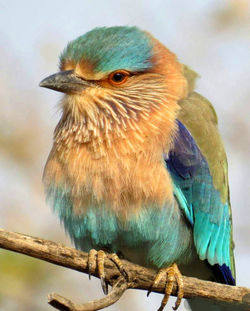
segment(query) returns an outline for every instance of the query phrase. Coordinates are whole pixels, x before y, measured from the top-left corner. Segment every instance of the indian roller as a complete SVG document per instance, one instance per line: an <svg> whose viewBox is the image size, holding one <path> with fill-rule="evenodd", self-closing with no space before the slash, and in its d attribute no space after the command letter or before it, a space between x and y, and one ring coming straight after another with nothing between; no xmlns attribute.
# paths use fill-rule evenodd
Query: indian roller
<svg viewBox="0 0 250 311"><path fill-rule="evenodd" d="M163 275L168 279L164 298L159 309L163 310L173 286L173 278L177 281L179 288L175 309L179 306L183 293L182 274L235 286L235 274L232 232L232 218L230 205L226 154L218 131L216 113L209 101L194 91L197 74L188 67L178 62L177 57L149 33L134 27L97 27L67 44L60 56L60 71L42 81L40 86L65 93L60 102L62 114L54 133L54 143L46 164L43 178L47 200L60 219L77 249L89 252L89 268L91 273L98 263L102 284L105 291L105 272L103 266L105 256L111 256L122 270L120 256L140 265L153 268L159 271L152 286L156 287ZM193 310L220 310L206 302L193 299L189 303Z"/></svg>

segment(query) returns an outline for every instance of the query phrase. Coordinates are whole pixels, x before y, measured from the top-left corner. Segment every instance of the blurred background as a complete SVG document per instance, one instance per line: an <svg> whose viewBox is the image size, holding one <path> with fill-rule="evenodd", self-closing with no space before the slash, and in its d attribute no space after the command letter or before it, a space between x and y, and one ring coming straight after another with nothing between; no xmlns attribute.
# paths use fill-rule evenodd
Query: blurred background
<svg viewBox="0 0 250 311"><path fill-rule="evenodd" d="M136 25L150 32L178 55L180 61L190 66L201 75L196 89L213 103L218 114L221 130L228 156L231 199L233 212L237 284L250 287L250 219L249 215L250 135L250 86L250 5L248 0L205 0L201 1L171 0L153 1L135 0L55 1L0 0L0 228L36 236L71 245L57 219L45 203L41 179L44 165L52 144L53 131L60 117L57 107L57 103L60 97L59 93L39 88L38 84L45 77L57 71L58 56L69 40L73 39L97 26L126 25ZM0 250L0 311L53 310L46 302L48 293L55 291L77 302L81 302L103 296L98 279L91 280L85 275L17 254ZM108 310L156 310L162 297L153 293L148 299L145 292L127 291L120 301ZM187 310L183 304L181 310Z"/></svg>

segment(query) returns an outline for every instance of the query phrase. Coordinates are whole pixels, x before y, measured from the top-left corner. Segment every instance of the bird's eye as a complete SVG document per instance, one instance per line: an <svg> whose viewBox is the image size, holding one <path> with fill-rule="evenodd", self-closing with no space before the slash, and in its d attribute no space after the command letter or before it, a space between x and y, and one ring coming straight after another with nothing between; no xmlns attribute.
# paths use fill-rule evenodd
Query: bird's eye
<svg viewBox="0 0 250 311"><path fill-rule="evenodd" d="M109 75L108 79L109 81L112 85L120 85L126 82L130 74L128 74L130 73L124 70L118 70L113 72Z"/></svg>

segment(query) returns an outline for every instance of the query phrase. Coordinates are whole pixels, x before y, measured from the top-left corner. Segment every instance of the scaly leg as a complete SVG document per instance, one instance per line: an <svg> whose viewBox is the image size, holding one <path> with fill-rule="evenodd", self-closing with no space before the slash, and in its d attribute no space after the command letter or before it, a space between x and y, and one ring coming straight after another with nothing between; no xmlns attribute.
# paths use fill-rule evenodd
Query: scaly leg
<svg viewBox="0 0 250 311"><path fill-rule="evenodd" d="M183 283L183 279L182 275L179 270L177 265L175 263L170 266L166 268L161 269L158 273L153 283L151 288L155 288L164 275L168 276L167 277L165 290L165 294L160 307L157 311L162 311L166 305L168 301L170 295L173 289L175 279L178 285L177 298L174 308L173 306L173 310L177 310L180 305L182 299L184 294ZM151 291L152 290L149 290L147 295L149 295Z"/></svg>
<svg viewBox="0 0 250 311"><path fill-rule="evenodd" d="M91 273L92 275L96 269L97 266L98 270L98 274L100 278L101 282L101 284L104 294L108 294L108 285L105 279L105 271L104 266L105 258L109 258L111 261L115 263L118 269L123 276L128 282L129 278L128 275L123 265L118 256L114 253L110 254L106 253L102 250L96 251L95 249L91 249L89 252L88 257L89 279L91 277Z"/></svg>

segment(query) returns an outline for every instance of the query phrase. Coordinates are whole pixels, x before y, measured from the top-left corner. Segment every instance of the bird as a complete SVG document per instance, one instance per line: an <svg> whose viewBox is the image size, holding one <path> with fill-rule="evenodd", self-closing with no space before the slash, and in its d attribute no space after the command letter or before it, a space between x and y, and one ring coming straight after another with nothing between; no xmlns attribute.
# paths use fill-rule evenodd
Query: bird
<svg viewBox="0 0 250 311"><path fill-rule="evenodd" d="M60 56L59 71L41 81L40 86L64 93L60 101L61 118L54 132L53 146L44 169L43 179L47 201L59 218L77 249L88 252L90 273L98 266L103 288L105 293L105 280L104 259L108 256L113 259L124 274L120 258L124 258L134 263L155 269L158 273L151 287L157 287L160 278L167 277L165 295L158 310L163 310L171 293L175 278L179 288L174 310L179 307L183 294L183 275L235 286L234 246L232 232L232 215L229 195L227 158L218 128L217 116L212 104L195 90L195 84L198 74L187 66L179 62L175 54L149 33L134 26L96 27L68 43ZM218 310L208 302L193 299L188 301L193 310Z"/></svg>

